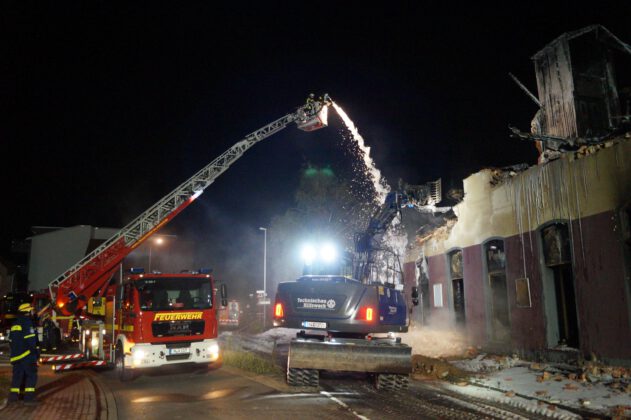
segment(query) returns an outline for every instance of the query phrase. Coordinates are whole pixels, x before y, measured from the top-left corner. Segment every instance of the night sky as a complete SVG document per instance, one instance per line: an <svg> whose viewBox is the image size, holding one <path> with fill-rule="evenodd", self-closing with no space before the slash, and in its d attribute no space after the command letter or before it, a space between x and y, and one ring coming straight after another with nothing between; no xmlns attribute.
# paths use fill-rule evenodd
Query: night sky
<svg viewBox="0 0 631 420"><path fill-rule="evenodd" d="M528 132L536 107L508 76L511 71L533 92L537 92L531 56L560 34L600 22L622 40L631 44L631 3L622 1L613 7L599 1L579 8L576 2L508 4L492 7L450 2L386 2L370 7L364 2L257 2L255 6L240 1L219 7L208 2L171 2L170 8L151 1L143 5L93 1L86 5L68 6L61 2L43 2L36 6L20 1L5 1L0 9L0 29L5 48L0 61L0 112L2 211L0 222L0 256L10 257L10 242L28 237L30 226L70 226L81 224L120 228L250 132L296 109L310 92L327 93L349 114L372 150L371 156L392 186L401 178L412 185L443 177L444 189L460 186L460 179L484 167L537 162L535 146L507 136L510 123ZM335 158L342 122L331 112L329 128L308 134L291 127L255 146L165 230L198 242L203 261L225 276L260 277L262 234L258 229L291 206L303 164L325 165Z"/></svg>

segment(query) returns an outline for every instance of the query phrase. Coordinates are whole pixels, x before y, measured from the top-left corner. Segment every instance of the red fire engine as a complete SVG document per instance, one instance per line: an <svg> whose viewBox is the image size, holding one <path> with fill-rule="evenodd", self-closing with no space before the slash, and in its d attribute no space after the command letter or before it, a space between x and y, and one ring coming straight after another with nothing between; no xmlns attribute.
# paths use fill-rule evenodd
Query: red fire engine
<svg viewBox="0 0 631 420"><path fill-rule="evenodd" d="M202 270L177 274L145 273L140 269L133 269L124 278L122 283L108 286L105 297L89 299L85 312L87 316L82 323L80 343L81 354L88 358L87 362L56 364L53 370L60 371L83 366L104 366L113 361L121 380L131 379L139 368L147 368L180 363L215 364L220 361L215 308L218 303L214 291L214 279L207 270ZM225 285L222 285L222 296L226 294ZM46 361L59 362L59 358Z"/></svg>

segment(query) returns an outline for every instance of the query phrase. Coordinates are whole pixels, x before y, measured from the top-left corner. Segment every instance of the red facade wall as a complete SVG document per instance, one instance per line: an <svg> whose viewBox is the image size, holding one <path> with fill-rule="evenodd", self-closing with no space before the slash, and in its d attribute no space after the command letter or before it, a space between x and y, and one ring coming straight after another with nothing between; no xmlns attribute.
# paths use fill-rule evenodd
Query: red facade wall
<svg viewBox="0 0 631 420"><path fill-rule="evenodd" d="M446 271L447 267L445 254L440 254L428 258L429 284L431 315L433 321L445 321L449 320L451 315L449 309L449 305L447 293L447 284ZM443 284L443 308L436 308L434 300L434 292L433 288L435 284Z"/></svg>
<svg viewBox="0 0 631 420"><path fill-rule="evenodd" d="M539 253L537 235L536 231L529 234L517 235L505 239L506 270L507 288L509 299L511 331L511 341L515 349L542 350L546 348L546 336L544 310L542 295L543 290L538 257ZM530 289L531 307L517 307L515 279L528 278ZM526 263L524 268L524 254Z"/></svg>
<svg viewBox="0 0 631 420"><path fill-rule="evenodd" d="M582 354L587 355L593 352L599 357L613 359L631 359L631 304L625 274L624 245L614 212L606 212L601 214L581 219L572 223L574 261L573 265L578 313L580 350ZM546 333L546 323L539 246L539 230L505 238L506 273L510 312L511 338L512 347L517 350L536 351L547 350ZM476 245L463 249L463 258L466 322L467 332L473 344L484 344L487 339L485 289L481 245ZM428 258L432 316L436 314L446 319L452 319L447 291L450 286L447 273L446 254L440 254ZM517 307L515 280L524 277L529 279L531 307ZM434 308L433 284L442 283L444 308Z"/></svg>
<svg viewBox="0 0 631 420"><path fill-rule="evenodd" d="M576 294L579 317L580 343L581 349L586 354L593 352L598 356L619 359L631 359L631 335L629 291L625 287L624 257L623 250L624 244L620 234L620 227L613 212L608 212L582 219L580 225L576 221L573 225L573 239L574 247Z"/></svg>
<svg viewBox="0 0 631 420"><path fill-rule="evenodd" d="M477 345L481 345L485 343L486 339L486 316L483 277L482 256L481 245L476 245L463 249L463 265L464 285L465 299L466 329L470 343Z"/></svg>

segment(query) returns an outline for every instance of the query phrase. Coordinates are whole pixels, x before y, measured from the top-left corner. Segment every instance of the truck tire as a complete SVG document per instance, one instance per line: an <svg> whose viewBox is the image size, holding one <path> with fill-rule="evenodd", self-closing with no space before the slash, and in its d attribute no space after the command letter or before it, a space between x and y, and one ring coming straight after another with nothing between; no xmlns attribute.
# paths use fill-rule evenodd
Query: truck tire
<svg viewBox="0 0 631 420"><path fill-rule="evenodd" d="M134 378L134 374L132 370L128 368L125 364L125 359L122 347L119 343L116 348L115 355L115 368L118 378L122 382L126 382L130 381Z"/></svg>
<svg viewBox="0 0 631 420"><path fill-rule="evenodd" d="M310 369L288 368L287 375L287 381L288 385L293 386L302 386L319 387L319 371L316 369Z"/></svg>

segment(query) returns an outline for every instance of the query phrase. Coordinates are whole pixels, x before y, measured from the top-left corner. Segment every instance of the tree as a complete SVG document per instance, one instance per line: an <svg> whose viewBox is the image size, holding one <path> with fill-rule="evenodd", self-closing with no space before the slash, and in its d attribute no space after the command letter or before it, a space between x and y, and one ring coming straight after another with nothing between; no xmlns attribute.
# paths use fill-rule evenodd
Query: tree
<svg viewBox="0 0 631 420"><path fill-rule="evenodd" d="M352 251L354 247L354 235L364 229L376 205L373 200L366 200L354 192L361 190L353 187L352 181L341 180L330 167L319 168L310 164L302 170L300 184L295 196L295 206L289 209L283 215L273 219L270 228L269 244L270 256L269 265L272 283L294 279L302 274L303 263L299 254L301 245L307 242L316 242L331 241L337 244L340 251Z"/></svg>

